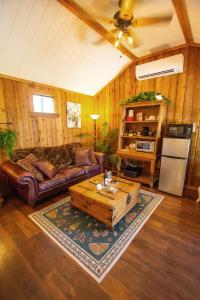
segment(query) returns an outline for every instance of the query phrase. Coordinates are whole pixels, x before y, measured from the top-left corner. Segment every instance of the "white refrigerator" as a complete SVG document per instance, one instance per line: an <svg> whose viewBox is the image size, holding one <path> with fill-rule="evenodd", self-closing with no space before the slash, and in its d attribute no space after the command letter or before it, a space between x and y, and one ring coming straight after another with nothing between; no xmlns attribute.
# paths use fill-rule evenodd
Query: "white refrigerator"
<svg viewBox="0 0 200 300"><path fill-rule="evenodd" d="M163 141L161 161L160 175L159 180L159 190L162 191L179 196L182 196L183 192L187 164L189 152L190 143L190 139L170 138L164 138Z"/></svg>

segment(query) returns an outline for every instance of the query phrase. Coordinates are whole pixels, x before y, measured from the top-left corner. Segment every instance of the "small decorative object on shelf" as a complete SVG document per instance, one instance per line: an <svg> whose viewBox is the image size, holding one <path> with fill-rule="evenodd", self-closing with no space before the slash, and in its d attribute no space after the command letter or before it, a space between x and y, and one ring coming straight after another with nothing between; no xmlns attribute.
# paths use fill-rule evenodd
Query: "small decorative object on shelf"
<svg viewBox="0 0 200 300"><path fill-rule="evenodd" d="M136 119L138 121L143 121L143 114L144 113L140 112L138 114L137 112Z"/></svg>
<svg viewBox="0 0 200 300"><path fill-rule="evenodd" d="M136 147L136 143L131 143L129 146L130 151L131 150L134 150Z"/></svg>

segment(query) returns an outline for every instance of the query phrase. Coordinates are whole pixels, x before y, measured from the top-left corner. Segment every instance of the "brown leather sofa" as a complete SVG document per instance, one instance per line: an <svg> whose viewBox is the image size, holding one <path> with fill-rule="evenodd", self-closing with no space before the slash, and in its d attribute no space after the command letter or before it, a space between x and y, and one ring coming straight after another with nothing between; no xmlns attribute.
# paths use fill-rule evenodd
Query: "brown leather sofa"
<svg viewBox="0 0 200 300"><path fill-rule="evenodd" d="M77 143L73 143L55 147L43 147L24 149L20 149L15 151L11 161L4 162L0 167L11 189L16 192L23 199L34 207L35 203L60 191L67 189L69 186L96 175L100 173L103 169L104 159L104 154L99 152L95 152L95 156L98 164L93 164L89 166L76 167L73 163L73 151L75 147L81 147L81 144ZM16 162L20 159L22 159L32 152L38 159L47 159L58 168L56 174L52 179L46 179L39 183L33 174L24 170Z"/></svg>

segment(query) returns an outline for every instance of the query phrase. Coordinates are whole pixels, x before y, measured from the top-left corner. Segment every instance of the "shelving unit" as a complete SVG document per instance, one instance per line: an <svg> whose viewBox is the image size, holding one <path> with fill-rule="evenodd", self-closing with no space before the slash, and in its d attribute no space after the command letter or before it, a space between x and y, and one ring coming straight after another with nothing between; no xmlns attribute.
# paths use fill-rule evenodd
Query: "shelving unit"
<svg viewBox="0 0 200 300"><path fill-rule="evenodd" d="M145 184L149 185L151 188L158 179L159 168L161 149L162 139L164 132L165 123L166 117L166 104L160 101L159 102L153 103L149 102L135 103L127 105L122 108L122 117L117 154L122 158L124 164L131 160L136 162L143 166L143 172L139 177L133 178L125 176L123 172L120 173L119 176L124 178ZM154 152L147 152L139 151L133 148L134 145L137 140L142 141L155 142L154 148ZM126 119L129 114L129 109L134 110L134 120L130 121ZM144 135L144 127L148 127L152 135ZM144 118L141 120L137 120L136 115L141 112ZM152 115L156 119L152 120L147 119L152 117ZM134 130L134 135L127 133ZM139 135L137 134L139 131Z"/></svg>

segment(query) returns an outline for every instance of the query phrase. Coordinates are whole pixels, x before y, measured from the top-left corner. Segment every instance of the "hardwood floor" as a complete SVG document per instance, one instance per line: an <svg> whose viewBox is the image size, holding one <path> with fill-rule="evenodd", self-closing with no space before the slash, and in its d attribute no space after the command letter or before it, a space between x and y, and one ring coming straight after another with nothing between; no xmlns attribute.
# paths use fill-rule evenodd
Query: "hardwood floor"
<svg viewBox="0 0 200 300"><path fill-rule="evenodd" d="M154 213L104 280L99 284L94 280L83 270L27 217L31 213L61 199L68 194L64 192L51 199L38 204L35 209L30 207L25 203L13 196L6 201L0 211L0 300L35 299L39 300L52 299L104 300L111 299L123 300L164 299L183 299L188 300L199 299L200 289L200 205L189 199L182 199L170 196L166 196Z"/></svg>

